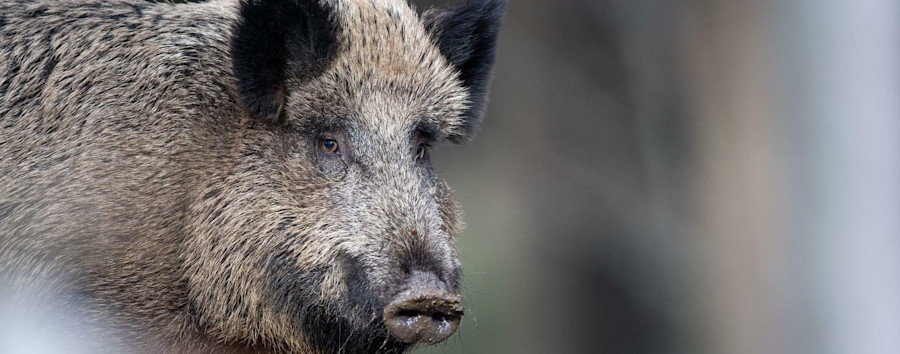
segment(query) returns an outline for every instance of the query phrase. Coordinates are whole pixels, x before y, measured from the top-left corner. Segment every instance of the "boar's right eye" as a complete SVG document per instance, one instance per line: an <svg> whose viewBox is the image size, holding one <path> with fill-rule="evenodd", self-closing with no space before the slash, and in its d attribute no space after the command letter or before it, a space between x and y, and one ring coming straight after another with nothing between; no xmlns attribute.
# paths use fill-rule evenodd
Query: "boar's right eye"
<svg viewBox="0 0 900 354"><path fill-rule="evenodd" d="M321 148L326 152L332 153L336 153L339 151L339 147L337 141L333 139L323 139L321 142Z"/></svg>
<svg viewBox="0 0 900 354"><path fill-rule="evenodd" d="M332 136L326 135L314 140L314 159L320 169L327 175L334 176L341 175L345 172L349 162L349 154L351 146L347 144L345 140L338 136Z"/></svg>

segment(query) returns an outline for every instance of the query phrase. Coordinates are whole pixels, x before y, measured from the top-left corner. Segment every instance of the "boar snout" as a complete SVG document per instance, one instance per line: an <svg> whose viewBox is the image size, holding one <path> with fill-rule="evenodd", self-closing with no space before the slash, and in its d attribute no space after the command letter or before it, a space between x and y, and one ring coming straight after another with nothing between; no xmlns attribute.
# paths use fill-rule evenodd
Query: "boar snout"
<svg viewBox="0 0 900 354"><path fill-rule="evenodd" d="M384 314L384 320L390 332L401 341L407 343L423 342L431 345L444 341L456 332L464 311L460 295L451 292L445 283L432 273L426 272L414 271L410 277L405 290L397 295L386 308Z"/></svg>

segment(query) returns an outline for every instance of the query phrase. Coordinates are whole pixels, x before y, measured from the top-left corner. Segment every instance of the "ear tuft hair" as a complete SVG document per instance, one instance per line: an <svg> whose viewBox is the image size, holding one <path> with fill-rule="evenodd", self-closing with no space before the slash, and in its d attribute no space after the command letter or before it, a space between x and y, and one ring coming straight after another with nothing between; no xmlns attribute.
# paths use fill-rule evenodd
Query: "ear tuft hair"
<svg viewBox="0 0 900 354"><path fill-rule="evenodd" d="M338 24L331 8L317 0L245 0L240 3L240 18L234 30L231 52L240 103L254 117L277 122L287 95L286 81L296 77L302 80L313 78L321 74L336 55L338 45L337 40Z"/></svg>
<svg viewBox="0 0 900 354"><path fill-rule="evenodd" d="M457 68L470 97L470 106L466 114L463 130L459 135L447 137L452 141L459 143L471 140L479 126L487 100L487 94L491 77L491 71L494 63L497 38L506 4L506 0L469 0L464 3L448 10L430 11L424 15L425 26L437 43L441 52L453 66Z"/></svg>

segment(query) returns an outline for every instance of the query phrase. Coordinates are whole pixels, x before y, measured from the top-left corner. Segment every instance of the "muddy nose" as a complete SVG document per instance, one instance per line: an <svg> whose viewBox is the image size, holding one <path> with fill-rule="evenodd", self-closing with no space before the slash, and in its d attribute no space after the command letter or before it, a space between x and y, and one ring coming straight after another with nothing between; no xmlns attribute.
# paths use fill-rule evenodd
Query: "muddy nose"
<svg viewBox="0 0 900 354"><path fill-rule="evenodd" d="M432 345L443 341L456 332L463 314L463 309L460 296L449 291L445 283L441 281L432 273L415 271L410 278L406 290L397 295L394 299L386 308L384 314L384 320L390 332L400 340L407 343L424 342Z"/></svg>

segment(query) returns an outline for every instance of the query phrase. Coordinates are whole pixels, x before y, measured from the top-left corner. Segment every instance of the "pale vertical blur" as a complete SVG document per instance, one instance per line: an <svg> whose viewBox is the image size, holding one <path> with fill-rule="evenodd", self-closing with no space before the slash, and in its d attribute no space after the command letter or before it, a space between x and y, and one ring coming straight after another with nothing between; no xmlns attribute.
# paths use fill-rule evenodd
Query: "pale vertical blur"
<svg viewBox="0 0 900 354"><path fill-rule="evenodd" d="M797 351L824 353L900 353L900 3L895 0L831 1L784 1L771 9L779 23L776 55L781 62L782 85L791 91L784 103L784 117L794 141L785 150L790 154L791 230L791 318L796 324L792 339Z"/></svg>
<svg viewBox="0 0 900 354"><path fill-rule="evenodd" d="M443 345L418 349L426 353L900 353L900 3L894 0L823 1L597 0L511 0L501 36L492 99L481 134L472 145L439 150L436 163L464 203L469 227L459 240L466 277L467 317L459 334ZM413 1L420 10L446 1Z"/></svg>

